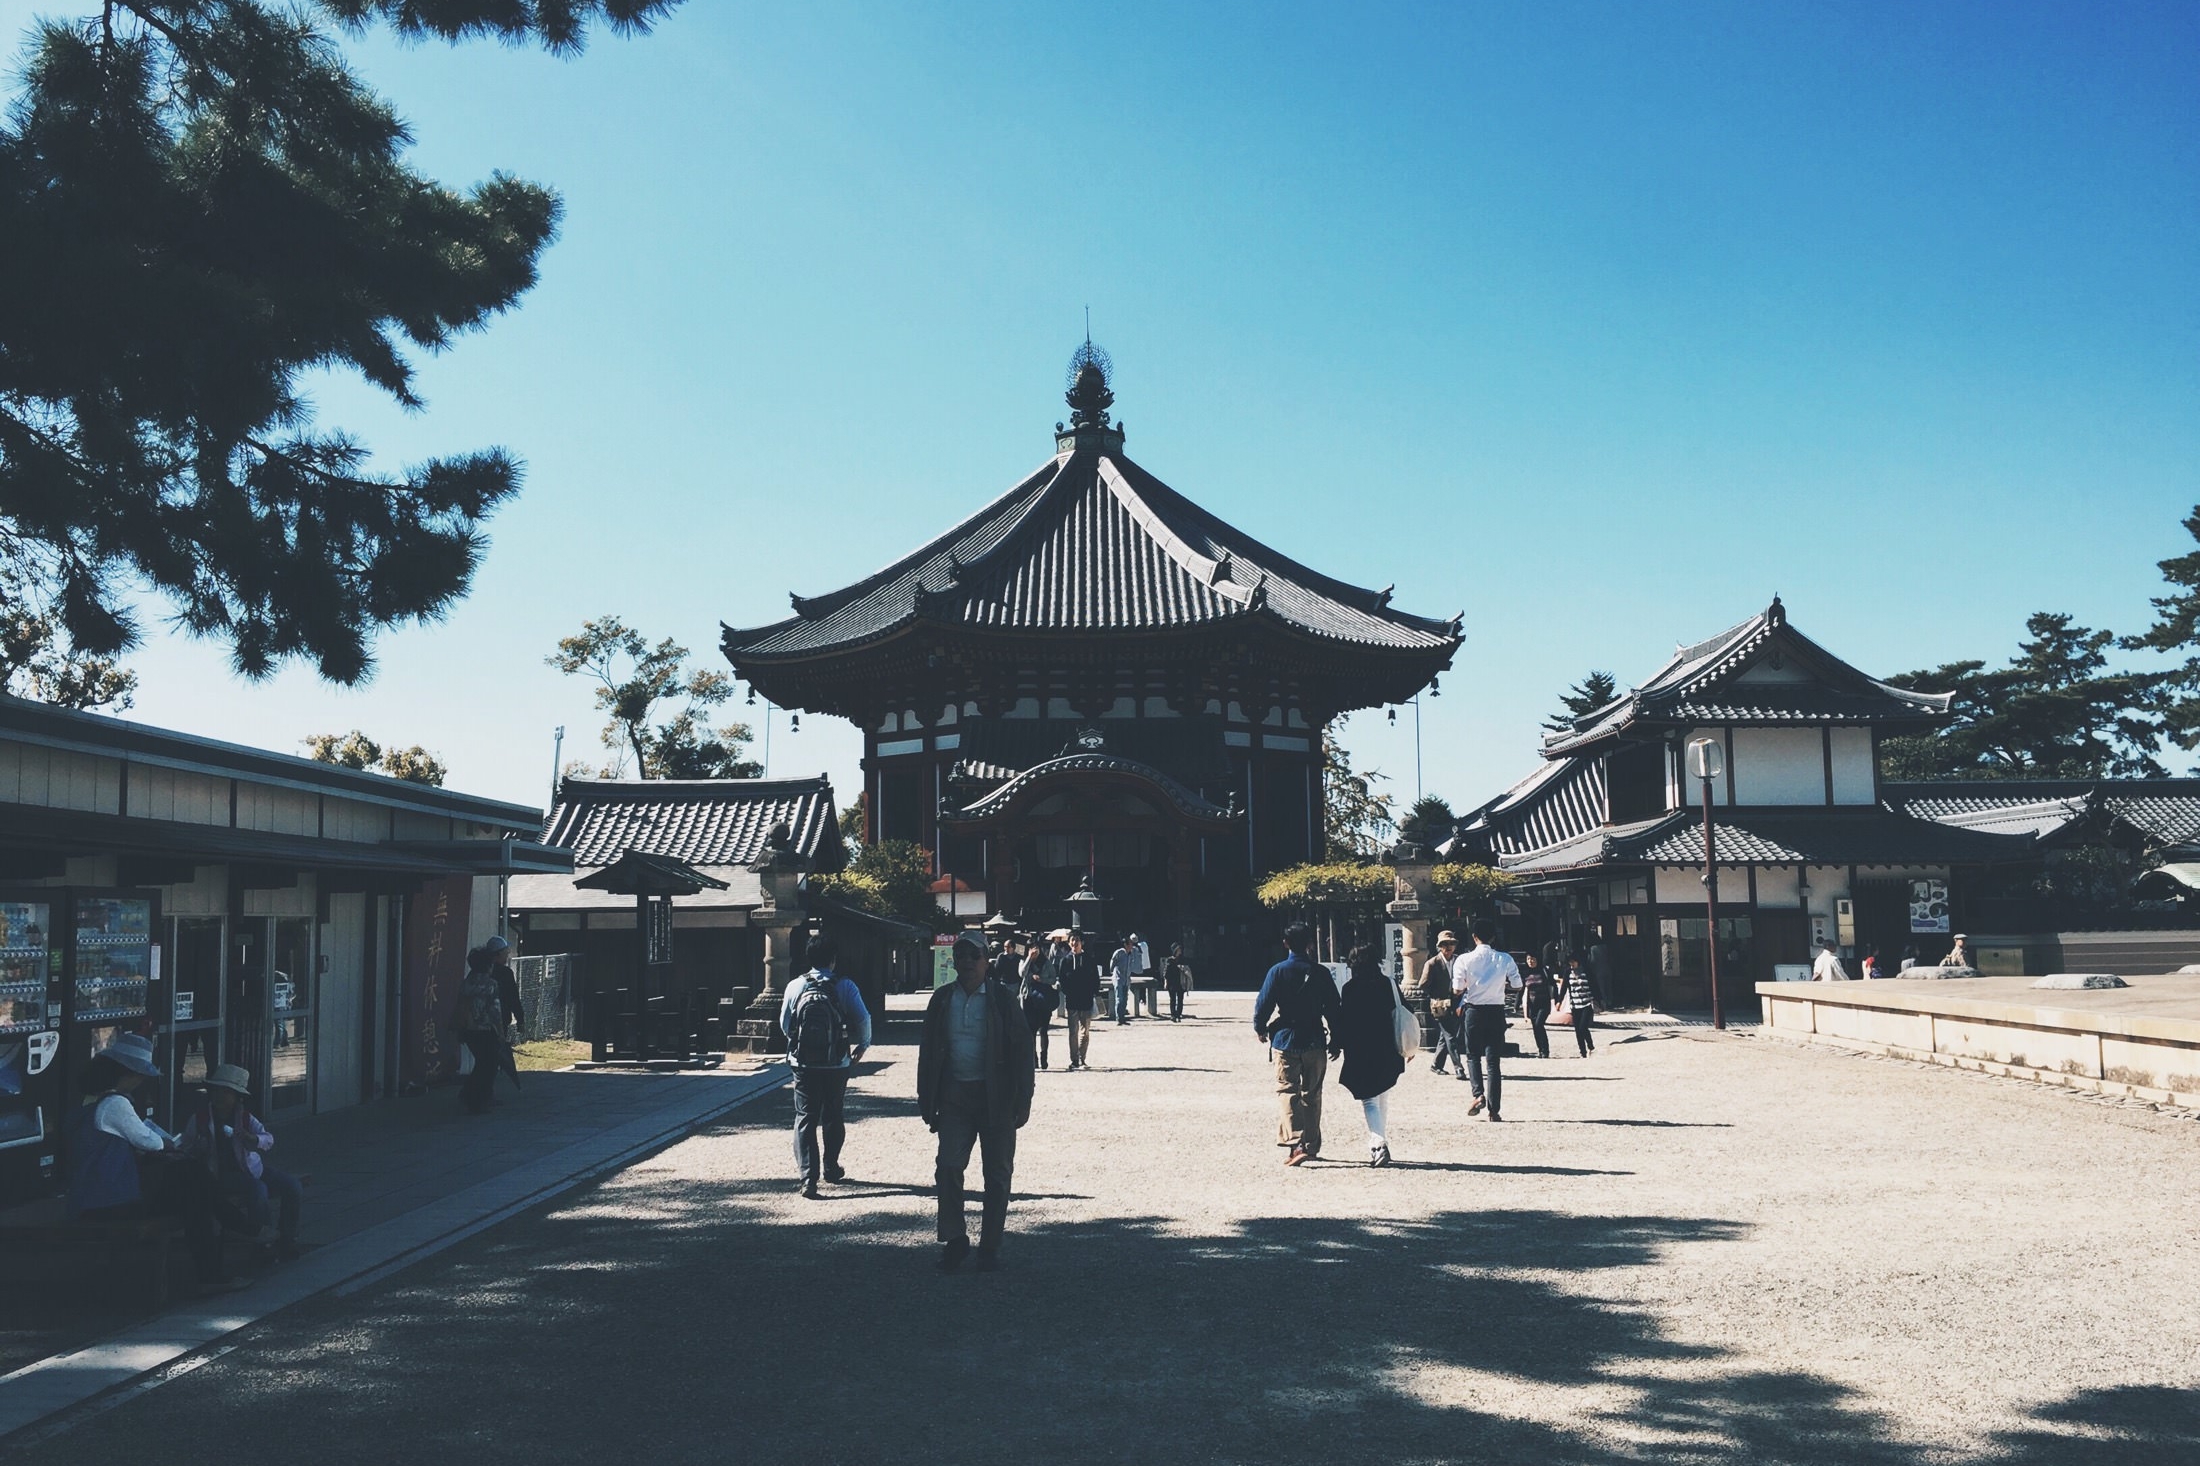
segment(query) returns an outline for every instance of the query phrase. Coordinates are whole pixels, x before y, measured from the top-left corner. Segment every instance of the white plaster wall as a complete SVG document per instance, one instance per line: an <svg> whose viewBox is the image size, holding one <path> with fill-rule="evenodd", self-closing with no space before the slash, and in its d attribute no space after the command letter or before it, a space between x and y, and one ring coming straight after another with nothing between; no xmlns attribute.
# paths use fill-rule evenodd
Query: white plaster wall
<svg viewBox="0 0 2200 1466"><path fill-rule="evenodd" d="M1726 729L1714 727L1701 727L1690 729L1683 741L1678 757L1679 780L1678 807L1700 807L1702 799L1702 781L1694 777L1689 770L1686 747L1701 738L1709 738L1725 747ZM1712 781L1715 805L1728 805L1728 780L1722 777Z"/></svg>
<svg viewBox="0 0 2200 1466"><path fill-rule="evenodd" d="M1836 727L1831 730L1833 801L1836 805L1870 806L1877 799L1871 731L1867 728Z"/></svg>
<svg viewBox="0 0 2200 1466"><path fill-rule="evenodd" d="M1736 728L1733 732L1733 750L1735 801L1742 805L1823 805L1825 801L1825 769L1821 730L1816 726L1805 728Z"/></svg>
<svg viewBox="0 0 2200 1466"><path fill-rule="evenodd" d="M1758 867L1755 873L1758 906L1766 908L1797 909L1800 905L1797 868L1791 867Z"/></svg>

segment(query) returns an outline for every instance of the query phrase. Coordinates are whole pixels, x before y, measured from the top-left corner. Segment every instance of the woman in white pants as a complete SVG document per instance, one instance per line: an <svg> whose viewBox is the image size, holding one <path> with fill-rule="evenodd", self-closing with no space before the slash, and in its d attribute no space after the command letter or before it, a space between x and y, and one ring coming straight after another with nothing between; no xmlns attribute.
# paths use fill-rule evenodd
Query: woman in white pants
<svg viewBox="0 0 2200 1466"><path fill-rule="evenodd" d="M1387 1100L1405 1068L1392 1015L1398 1002L1391 981L1381 967L1378 949L1364 944L1348 952L1349 977L1342 991L1337 1036L1344 1052L1340 1081L1363 1106L1372 1166L1385 1166L1391 1162L1387 1122Z"/></svg>

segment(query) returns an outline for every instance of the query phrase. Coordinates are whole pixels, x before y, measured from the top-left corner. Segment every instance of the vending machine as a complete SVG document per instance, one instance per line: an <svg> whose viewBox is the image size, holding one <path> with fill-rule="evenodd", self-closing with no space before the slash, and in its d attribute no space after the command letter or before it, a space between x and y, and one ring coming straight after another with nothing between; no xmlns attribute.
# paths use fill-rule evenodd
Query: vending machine
<svg viewBox="0 0 2200 1466"><path fill-rule="evenodd" d="M108 891L58 887L0 890L0 1203L52 1191L67 1167L69 1119L81 1100L86 1061L123 1031L156 1038L165 1022L156 894L148 891Z"/></svg>
<svg viewBox="0 0 2200 1466"><path fill-rule="evenodd" d="M0 900L0 1205L51 1188L58 1162L57 1137L61 1119L61 1057L64 949L52 939L53 900Z"/></svg>

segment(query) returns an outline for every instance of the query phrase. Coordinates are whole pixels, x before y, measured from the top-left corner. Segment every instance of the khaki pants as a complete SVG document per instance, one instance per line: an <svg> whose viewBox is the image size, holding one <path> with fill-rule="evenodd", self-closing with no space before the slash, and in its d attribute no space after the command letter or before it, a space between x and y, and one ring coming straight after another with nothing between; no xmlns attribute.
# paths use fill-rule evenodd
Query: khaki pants
<svg viewBox="0 0 2200 1466"><path fill-rule="evenodd" d="M1066 1014L1066 1025L1071 1065L1085 1065L1087 1058L1094 1015L1089 1011L1081 1012L1071 1011Z"/></svg>
<svg viewBox="0 0 2200 1466"><path fill-rule="evenodd" d="M1318 1154L1321 1148L1320 1122L1322 1095L1328 1059L1326 1051L1318 1047L1273 1052L1280 1106L1278 1145L1301 1147L1310 1154Z"/></svg>

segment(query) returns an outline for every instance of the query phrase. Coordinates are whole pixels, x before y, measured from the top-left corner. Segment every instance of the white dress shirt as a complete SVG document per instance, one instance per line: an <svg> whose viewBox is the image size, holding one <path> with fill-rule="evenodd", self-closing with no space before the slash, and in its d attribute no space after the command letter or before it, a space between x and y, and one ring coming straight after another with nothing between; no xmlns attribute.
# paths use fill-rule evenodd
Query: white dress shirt
<svg viewBox="0 0 2200 1466"><path fill-rule="evenodd" d="M1848 981L1848 975L1835 951L1822 948L1813 964L1812 981Z"/></svg>
<svg viewBox="0 0 2200 1466"><path fill-rule="evenodd" d="M1478 944L1454 960L1452 985L1455 996L1468 1006L1503 1005L1507 990L1522 987L1522 981L1516 964L1510 954L1482 944Z"/></svg>

